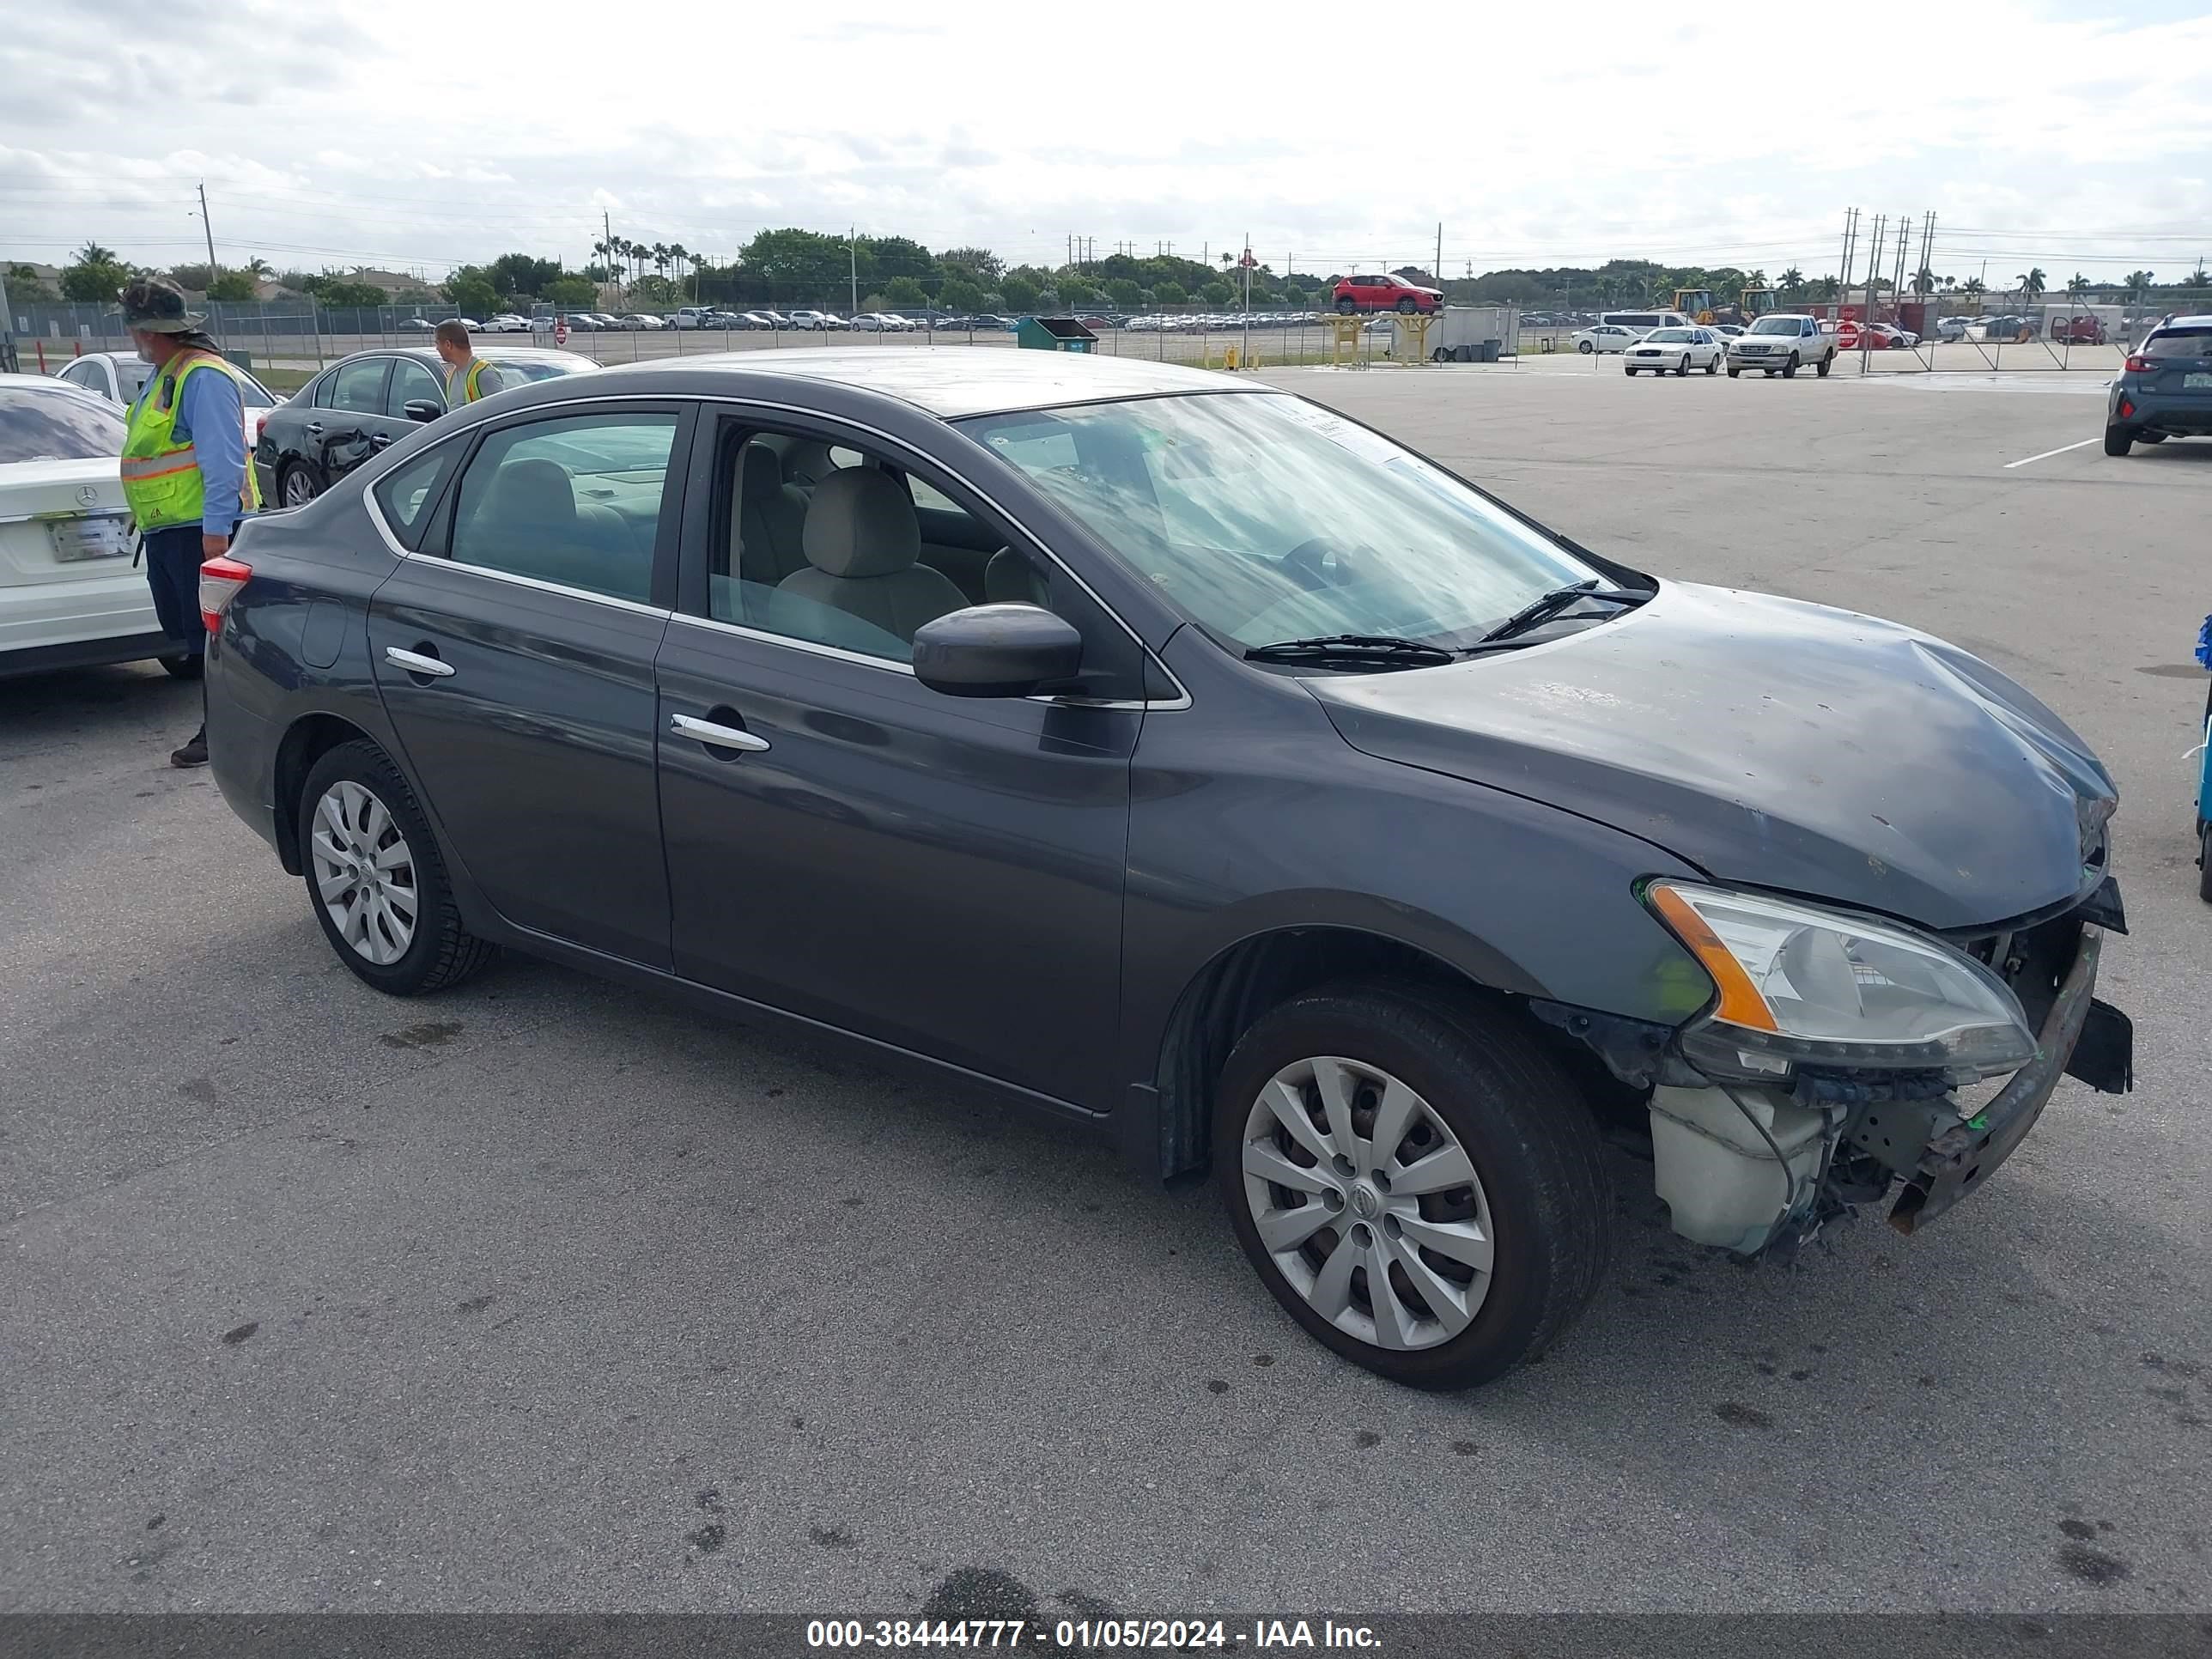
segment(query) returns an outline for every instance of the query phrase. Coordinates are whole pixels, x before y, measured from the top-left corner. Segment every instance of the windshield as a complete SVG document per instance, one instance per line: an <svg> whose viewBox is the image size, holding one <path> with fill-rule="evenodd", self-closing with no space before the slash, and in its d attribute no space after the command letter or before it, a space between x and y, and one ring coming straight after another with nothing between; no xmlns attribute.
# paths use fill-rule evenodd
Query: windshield
<svg viewBox="0 0 2212 1659"><path fill-rule="evenodd" d="M1388 635L1455 647L1468 644L1539 595L1597 574L1551 539L1393 442L1326 410L1285 394L1196 394L977 417L958 423L1055 499L1127 564L1213 634L1247 647L1301 637L1340 635Z"/></svg>
<svg viewBox="0 0 2212 1659"><path fill-rule="evenodd" d="M1660 329L1647 337L1647 343L1690 343L1693 339L1691 331L1686 329L1675 328Z"/></svg>
<svg viewBox="0 0 2212 1659"><path fill-rule="evenodd" d="M1751 326L1750 333L1765 335L1770 334L1796 336L1799 331L1799 323L1796 318L1766 317L1759 319Z"/></svg>
<svg viewBox="0 0 2212 1659"><path fill-rule="evenodd" d="M88 397L49 390L0 389L0 464L120 457L126 427L118 407Z"/></svg>
<svg viewBox="0 0 2212 1659"><path fill-rule="evenodd" d="M153 372L151 364L139 358L118 358L115 362L126 403L136 401ZM242 405L248 409L273 407L276 400L258 383L242 375L234 375L239 386Z"/></svg>

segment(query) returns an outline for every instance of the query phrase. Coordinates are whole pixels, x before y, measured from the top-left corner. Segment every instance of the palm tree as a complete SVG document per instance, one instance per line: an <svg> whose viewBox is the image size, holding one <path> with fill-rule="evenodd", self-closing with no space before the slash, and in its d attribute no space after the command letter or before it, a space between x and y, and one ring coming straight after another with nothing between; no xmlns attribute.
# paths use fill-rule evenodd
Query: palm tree
<svg viewBox="0 0 2212 1659"><path fill-rule="evenodd" d="M678 270L680 278L681 269L687 260L691 262L694 285L693 300L696 301L696 264L693 256L679 243L671 243L666 250L669 259Z"/></svg>
<svg viewBox="0 0 2212 1659"><path fill-rule="evenodd" d="M1917 293L1923 295L1933 290L1939 280L1930 268L1924 264L1917 270L1914 278L1914 289Z"/></svg>
<svg viewBox="0 0 2212 1659"><path fill-rule="evenodd" d="M2039 266L2021 274L2017 280L2023 302L2032 301L2041 295L2045 289L2045 272Z"/></svg>
<svg viewBox="0 0 2212 1659"><path fill-rule="evenodd" d="M1806 287L1806 281L1800 269L1793 265L1784 271L1779 280L1779 290L1784 296L1794 297L1802 292Z"/></svg>
<svg viewBox="0 0 2212 1659"><path fill-rule="evenodd" d="M650 246L648 255L658 274L665 277L671 261L670 251L666 245L657 242Z"/></svg>
<svg viewBox="0 0 2212 1659"><path fill-rule="evenodd" d="M2091 286L2089 279L2078 271L2069 278L2066 290L2070 303L2079 305Z"/></svg>
<svg viewBox="0 0 2212 1659"><path fill-rule="evenodd" d="M1753 289L1761 289L1768 286L1766 276L1762 269L1755 269L1747 275L1745 286Z"/></svg>
<svg viewBox="0 0 2212 1659"><path fill-rule="evenodd" d="M246 274L257 280L264 279L274 275L274 268L263 258L257 255L248 261L244 269Z"/></svg>
<svg viewBox="0 0 2212 1659"><path fill-rule="evenodd" d="M113 264L118 263L118 257L114 252L94 241L88 240L76 254L76 262L85 265Z"/></svg>
<svg viewBox="0 0 2212 1659"><path fill-rule="evenodd" d="M2212 285L2212 272L2209 272L2201 258L2195 270L2187 280L2190 287L2201 289Z"/></svg>
<svg viewBox="0 0 2212 1659"><path fill-rule="evenodd" d="M1961 291L1971 296L1978 296L1985 292L1985 284L1980 276L1968 277L1961 286Z"/></svg>
<svg viewBox="0 0 2212 1659"><path fill-rule="evenodd" d="M2153 285L2154 279L2154 272L2146 270L2138 270L2130 273L2126 279L2129 289L2138 295Z"/></svg>

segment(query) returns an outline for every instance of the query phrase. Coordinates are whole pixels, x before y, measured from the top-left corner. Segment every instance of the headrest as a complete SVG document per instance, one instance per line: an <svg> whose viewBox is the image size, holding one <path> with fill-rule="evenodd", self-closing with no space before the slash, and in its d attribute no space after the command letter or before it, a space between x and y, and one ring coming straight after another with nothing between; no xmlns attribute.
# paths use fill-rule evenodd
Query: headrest
<svg viewBox="0 0 2212 1659"><path fill-rule="evenodd" d="M526 458L502 462L495 473L487 507L501 517L525 520L534 525L555 525L574 521L576 511L569 474L554 460L538 458Z"/></svg>
<svg viewBox="0 0 2212 1659"><path fill-rule="evenodd" d="M784 483L781 460L769 446L754 440L743 446L740 460L740 497L750 505L775 495Z"/></svg>
<svg viewBox="0 0 2212 1659"><path fill-rule="evenodd" d="M921 541L916 514L902 486L891 475L873 468L849 468L834 471L816 488L804 523L802 545L808 564L835 577L861 578L889 574L911 568L919 558Z"/></svg>
<svg viewBox="0 0 2212 1659"><path fill-rule="evenodd" d="M817 441L797 440L788 444L784 451L783 465L787 481L809 486L815 485L838 469L827 444Z"/></svg>

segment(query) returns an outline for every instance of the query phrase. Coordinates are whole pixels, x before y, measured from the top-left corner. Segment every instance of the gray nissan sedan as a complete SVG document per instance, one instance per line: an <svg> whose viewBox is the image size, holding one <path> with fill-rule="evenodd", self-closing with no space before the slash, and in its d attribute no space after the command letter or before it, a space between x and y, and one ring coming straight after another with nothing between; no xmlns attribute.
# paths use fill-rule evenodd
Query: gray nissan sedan
<svg viewBox="0 0 2212 1659"><path fill-rule="evenodd" d="M1096 1128L1155 1181L1211 1170L1260 1279L1320 1342L1386 1376L1429 1389L1480 1383L1544 1349L1601 1282L1613 1224L1607 1139L1642 1154L1681 1235L1748 1255L1787 1249L1860 1206L1910 1232L1990 1180L2068 1072L2111 1091L2131 1083L2131 1028L2093 994L2102 941L2125 926L2107 849L2112 781L2061 718L1986 663L1920 632L1803 603L1659 580L1579 546L1364 426L1270 387L1161 365L1056 354L820 349L680 358L512 390L416 430L302 508L257 520L204 573L210 744L222 791L304 888L333 951L368 987L407 996L454 984L505 946L821 1033Z"/></svg>

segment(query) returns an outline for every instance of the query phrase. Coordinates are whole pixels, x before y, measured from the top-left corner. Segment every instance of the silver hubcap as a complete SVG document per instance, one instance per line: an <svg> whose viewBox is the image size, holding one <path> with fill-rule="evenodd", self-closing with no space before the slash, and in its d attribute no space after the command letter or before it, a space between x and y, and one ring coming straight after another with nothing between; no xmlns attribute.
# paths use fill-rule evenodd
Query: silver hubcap
<svg viewBox="0 0 2212 1659"><path fill-rule="evenodd" d="M305 504L314 497L316 492L313 483L305 473L295 470L286 478L284 497L287 504L294 506Z"/></svg>
<svg viewBox="0 0 2212 1659"><path fill-rule="evenodd" d="M404 954L414 939L418 916L416 873L409 845L384 804L364 786L343 779L331 785L316 805L312 836L313 877L319 899L346 945L372 963L388 966Z"/></svg>
<svg viewBox="0 0 2212 1659"><path fill-rule="evenodd" d="M1241 1152L1245 1198L1259 1237L1280 1273L1317 1312L1350 1336L1381 1348L1413 1351L1446 1342L1467 1329L1487 1294L1492 1267L1492 1219L1480 1180L1453 1132L1416 1091L1375 1066L1343 1057L1316 1057L1286 1065L1260 1092L1247 1117Z"/></svg>

